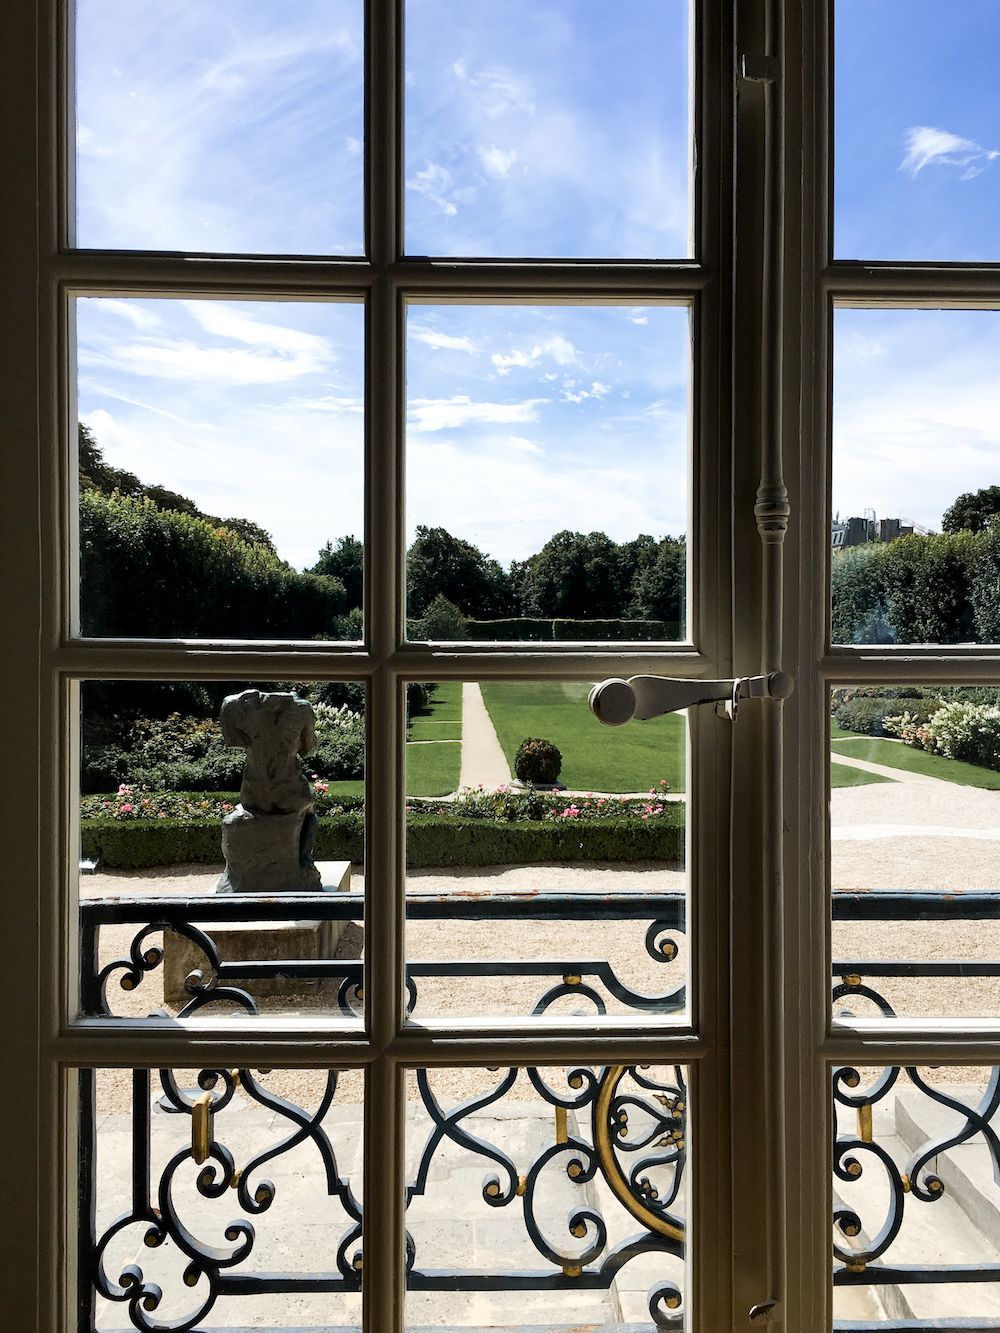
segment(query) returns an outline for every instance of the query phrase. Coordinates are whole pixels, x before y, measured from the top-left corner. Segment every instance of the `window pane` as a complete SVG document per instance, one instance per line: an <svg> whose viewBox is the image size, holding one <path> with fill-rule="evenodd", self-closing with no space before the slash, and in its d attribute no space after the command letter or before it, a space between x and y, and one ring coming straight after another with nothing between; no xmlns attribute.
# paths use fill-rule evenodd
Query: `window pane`
<svg viewBox="0 0 1000 1333"><path fill-rule="evenodd" d="M363 249L363 41L361 0L209 0L169 0L77 0L76 42L78 243L85 247L279 254L360 254Z"/></svg>
<svg viewBox="0 0 1000 1333"><path fill-rule="evenodd" d="M360 1071L190 1069L97 1069L78 1072L79 1124L80 1328L119 1333L126 1329L322 1329L330 1333L356 1333L359 1328L363 1140L362 1075Z"/></svg>
<svg viewBox="0 0 1000 1333"><path fill-rule="evenodd" d="M990 1329L1000 1308L1000 1267L996 1245L996 1219L1000 1198L996 1169L1000 1070L948 1066L838 1068L833 1071L834 1123L834 1329L897 1330Z"/></svg>
<svg viewBox="0 0 1000 1333"><path fill-rule="evenodd" d="M80 467L81 629L86 636L353 639L361 638L361 545L363 518L364 307L353 304L83 298L76 303Z"/></svg>
<svg viewBox="0 0 1000 1333"><path fill-rule="evenodd" d="M588 684L581 682L448 682L412 686L407 741L407 929L411 1014L416 1020L441 1014L594 1019L597 1015L677 1017L685 1011L688 978L686 841L687 803L685 717L675 714L617 728L602 727L587 707Z"/></svg>
<svg viewBox="0 0 1000 1333"><path fill-rule="evenodd" d="M832 638L835 643L991 643L1000 641L1000 392L995 368L1000 350L1000 311L862 310L839 309L835 315L833 422Z"/></svg>
<svg viewBox="0 0 1000 1333"><path fill-rule="evenodd" d="M951 9L947 23L938 0L836 0L835 195L836 255L845 259L978 261L1000 259L995 219L1000 202L1000 111L996 96L996 51L1000 35L1000 11L993 0L965 0Z"/></svg>
<svg viewBox="0 0 1000 1333"><path fill-rule="evenodd" d="M407 480L409 539L407 594L410 638L494 640L678 640L685 634L688 497L690 334L686 307L413 306L408 314Z"/></svg>
<svg viewBox="0 0 1000 1333"><path fill-rule="evenodd" d="M690 1263L687 1230L690 1103L688 1069L676 1066L573 1068L430 1069L411 1073L407 1093L407 1230L414 1260L407 1276L407 1329L504 1328L569 1333L573 1330L645 1330L653 1327L678 1333L691 1327L686 1312Z"/></svg>
<svg viewBox="0 0 1000 1333"><path fill-rule="evenodd" d="M363 951L365 690L362 682L88 681L81 684L81 747L78 880L81 941L81 1011L84 1016L201 1015L318 1012L355 1025L360 1017Z"/></svg>
<svg viewBox="0 0 1000 1333"><path fill-rule="evenodd" d="M1000 1015L1000 892L997 887L995 847L1000 835L1000 687L958 687L870 684L837 688L831 694L831 852L834 1015L974 1018Z"/></svg>
<svg viewBox="0 0 1000 1333"><path fill-rule="evenodd" d="M408 253L493 257L600 257L673 258L689 256L691 135L688 6L686 0L632 0L616 6L581 0L490 0L471 5L455 0L411 0L407 7L406 197Z"/></svg>

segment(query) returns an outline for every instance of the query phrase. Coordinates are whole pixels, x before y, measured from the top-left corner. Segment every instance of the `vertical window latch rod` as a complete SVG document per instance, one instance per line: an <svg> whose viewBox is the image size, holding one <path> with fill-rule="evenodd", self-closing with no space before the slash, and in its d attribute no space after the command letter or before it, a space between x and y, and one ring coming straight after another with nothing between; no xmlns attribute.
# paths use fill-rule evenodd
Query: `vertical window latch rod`
<svg viewBox="0 0 1000 1333"><path fill-rule="evenodd" d="M795 686L791 676L781 670L769 674L724 680L687 680L641 675L629 679L611 678L597 684L590 690L589 707L600 722L610 726L620 726L632 720L642 721L702 704L714 703L718 714L735 723L741 700L752 698L787 699Z"/></svg>

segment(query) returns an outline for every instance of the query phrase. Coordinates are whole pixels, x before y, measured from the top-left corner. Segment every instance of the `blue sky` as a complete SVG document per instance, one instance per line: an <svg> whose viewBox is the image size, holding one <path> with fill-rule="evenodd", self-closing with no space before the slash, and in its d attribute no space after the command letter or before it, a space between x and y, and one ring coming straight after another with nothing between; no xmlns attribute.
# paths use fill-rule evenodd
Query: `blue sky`
<svg viewBox="0 0 1000 1333"><path fill-rule="evenodd" d="M682 257L689 253L689 35L685 0L545 0L410 0L406 35L405 240L408 252L465 256ZM82 246L245 253L359 254L362 248L362 29L360 0L78 0L78 242ZM689 347L686 311L667 307L414 307L408 321L408 521L444 525L504 561L526 556L558 528L603 529L618 539L686 530ZM187 493L210 512L248 515L272 531L282 554L301 567L327 539L362 530L362 322L360 308L340 304L87 299L78 303L79 408L113 463ZM962 23L942 25L940 8L918 0L838 0L836 246L839 257L1000 259L995 223L1000 203L1000 106L993 90L1000 14L996 0L962 0ZM836 320L834 506L846 513L869 507L935 528L955 493L998 481L1000 315L843 311Z"/></svg>
<svg viewBox="0 0 1000 1333"><path fill-rule="evenodd" d="M949 7L926 0L837 0L835 35L835 252L842 259L985 261L1000 259L1000 100L997 95L1000 6L995 0L964 0ZM880 516L903 516L931 529L939 528L942 512L959 493L1000 482L1000 314L991 312L840 310L834 319L833 504L843 515L874 507Z"/></svg>

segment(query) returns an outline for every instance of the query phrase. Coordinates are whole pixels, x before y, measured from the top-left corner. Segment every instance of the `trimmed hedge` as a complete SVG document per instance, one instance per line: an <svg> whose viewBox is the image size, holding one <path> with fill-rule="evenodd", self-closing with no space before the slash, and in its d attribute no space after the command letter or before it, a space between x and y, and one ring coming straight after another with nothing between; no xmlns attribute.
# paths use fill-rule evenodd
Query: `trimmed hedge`
<svg viewBox="0 0 1000 1333"><path fill-rule="evenodd" d="M492 620L467 619L466 626L468 638L474 641L551 641L553 637L553 620L545 618L521 617Z"/></svg>
<svg viewBox="0 0 1000 1333"><path fill-rule="evenodd" d="M407 818L407 865L414 868L532 864L559 861L627 862L649 860L683 863L685 829L673 820L628 818L593 820L497 822L459 819L412 813ZM222 863L220 823L174 820L128 821L89 819L81 823L81 854L98 859L104 869L133 869L190 863ZM363 816L358 812L320 818L315 854L317 859L363 861Z"/></svg>
<svg viewBox="0 0 1000 1333"><path fill-rule="evenodd" d="M553 638L557 640L644 641L676 641L679 637L679 622L645 619L554 619L553 624Z"/></svg>
<svg viewBox="0 0 1000 1333"><path fill-rule="evenodd" d="M231 528L215 527L205 518L157 508L152 500L87 491L80 496L80 583L84 591L81 610L83 634L100 636L157 637L308 638L333 632L347 601L344 586L338 578L296 572L265 546L245 542Z"/></svg>
<svg viewBox="0 0 1000 1333"><path fill-rule="evenodd" d="M680 636L679 622L650 619L583 619L520 617L491 620L467 619L466 626L468 637L475 641L604 641L677 641Z"/></svg>
<svg viewBox="0 0 1000 1333"><path fill-rule="evenodd" d="M632 818L592 820L534 821L496 823L480 820L443 819L413 814L407 820L407 865L413 868L533 864L557 861L629 861L652 860L682 863L684 851L684 829L664 818L644 820Z"/></svg>

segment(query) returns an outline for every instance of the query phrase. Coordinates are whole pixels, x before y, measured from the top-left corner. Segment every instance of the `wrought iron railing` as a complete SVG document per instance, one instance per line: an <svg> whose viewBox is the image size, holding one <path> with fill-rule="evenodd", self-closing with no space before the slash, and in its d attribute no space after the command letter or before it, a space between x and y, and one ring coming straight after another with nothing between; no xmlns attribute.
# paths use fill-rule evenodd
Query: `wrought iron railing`
<svg viewBox="0 0 1000 1333"><path fill-rule="evenodd" d="M120 1303L137 1329L195 1329L220 1298L270 1292L357 1292L360 1288L362 1207L340 1170L325 1120L336 1099L338 1075L330 1072L319 1107L309 1113L271 1091L253 1071L201 1070L196 1091L182 1090L170 1069L132 1073L130 1204L98 1234L94 1208L96 1128L94 1071L80 1073L81 1151L80 1328L93 1328L95 1298ZM426 1071L417 1073L417 1094L431 1128L407 1187L407 1206L426 1195L432 1166L444 1146L483 1166L482 1199L492 1209L510 1209L537 1259L535 1268L481 1270L428 1268L408 1237L408 1284L413 1291L608 1291L637 1256L660 1253L668 1263L683 1258L687 1091L682 1068L615 1066L564 1070L565 1087L557 1086L551 1070L511 1068L494 1072L472 1098L447 1108ZM887 1206L875 1221L844 1205L835 1208L834 1285L901 1289L913 1284L1000 1283L1000 1264L893 1264L890 1251L911 1209L933 1206L947 1193L935 1163L957 1145L976 1139L986 1145L1000 1181L1000 1140L992 1123L1000 1108L1000 1070L993 1070L985 1093L971 1104L912 1069L836 1069L834 1073L834 1176L847 1186L868 1172L881 1172ZM240 960L222 958L211 933L213 922L317 920L362 921L363 897L356 895L137 897L82 901L82 1011L89 1016L113 1016L115 990L138 991L163 964L164 946L155 937L173 934L193 944L205 962L188 975L179 1016L189 1017L219 1003L255 1012L254 984L284 980L290 987L324 985L342 1019L360 1018L363 962L347 958ZM642 993L602 958L421 960L408 965L409 1006L416 1012L422 979L503 977L539 982L530 1013L539 1017L566 995L580 997L596 1011L675 1015L685 1007L683 977L674 977L685 927L685 894L418 894L407 900L408 920L645 922L644 950L671 978L656 994ZM254 1273L246 1270L255 1242L254 1219L270 1209L275 1188L260 1170L307 1141L318 1151L324 1188L346 1214L334 1270L326 1273ZM1000 916L1000 893L941 894L895 893L835 894L835 921L996 921ZM893 1007L873 983L899 977L1000 976L1000 962L962 959L881 960L841 958L834 962L834 1004L861 998L889 1018ZM928 1141L903 1165L874 1140L873 1114L902 1083L957 1117L953 1132ZM553 1111L553 1138L526 1163L469 1125L504 1100L519 1081ZM184 1316L159 1316L163 1294L135 1258L114 1274L106 1256L122 1233L135 1231L150 1251L170 1241L186 1259L181 1281L197 1298ZM206 1200L234 1191L242 1216L225 1230L225 1247L197 1238L174 1200L173 1176L194 1158L200 1165L195 1187ZM226 1144L224 1113L237 1097L271 1110L287 1131L240 1166ZM153 1076L160 1080L162 1109L190 1118L191 1132L153 1181L150 1164L149 1118ZM649 1316L657 1330L684 1329L682 1281L655 1283L648 1292ZM918 1320L836 1323L842 1333L885 1333L894 1328L1000 1328L1000 1317L945 1324ZM536 1204L543 1184L554 1173L571 1186L573 1203L559 1228ZM126 954L101 964L101 930L136 926ZM606 1212L613 1205L639 1233L611 1239Z"/></svg>

